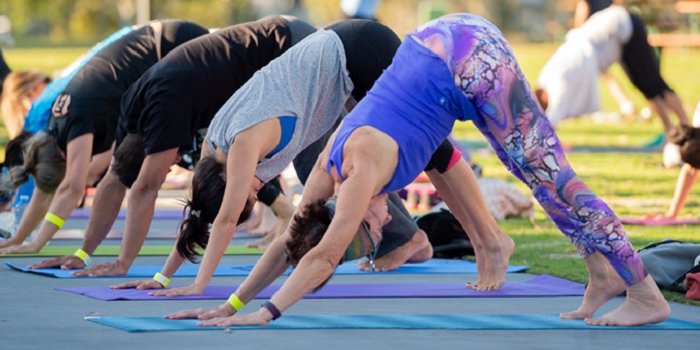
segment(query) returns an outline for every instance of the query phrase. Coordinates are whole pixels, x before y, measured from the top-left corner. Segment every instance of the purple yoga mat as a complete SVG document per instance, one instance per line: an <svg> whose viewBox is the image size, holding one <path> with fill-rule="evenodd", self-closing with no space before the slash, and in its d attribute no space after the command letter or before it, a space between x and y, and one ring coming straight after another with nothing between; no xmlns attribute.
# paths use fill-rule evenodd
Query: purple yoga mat
<svg viewBox="0 0 700 350"><path fill-rule="evenodd" d="M183 216L183 209L157 209L154 214L154 220L181 220ZM89 219L91 211L91 209L83 208L78 208L73 211L70 216L71 219ZM126 210L122 209L119 213L117 218L122 220L126 218Z"/></svg>
<svg viewBox="0 0 700 350"><path fill-rule="evenodd" d="M498 291L479 292L465 287L464 283L426 283L366 284L328 284L316 293L305 295L306 299L367 298L439 298L452 297L457 298L480 297L540 297L563 296L583 296L584 285L548 275L539 275L527 281L519 282L508 282ZM105 301L126 300L225 300L236 290L238 286L209 286L205 290L203 295L194 296L168 297L150 296L148 290L122 289L111 289L107 287L83 287L57 288L57 290L74 293ZM263 290L255 299L267 299L279 289L280 285L273 285Z"/></svg>

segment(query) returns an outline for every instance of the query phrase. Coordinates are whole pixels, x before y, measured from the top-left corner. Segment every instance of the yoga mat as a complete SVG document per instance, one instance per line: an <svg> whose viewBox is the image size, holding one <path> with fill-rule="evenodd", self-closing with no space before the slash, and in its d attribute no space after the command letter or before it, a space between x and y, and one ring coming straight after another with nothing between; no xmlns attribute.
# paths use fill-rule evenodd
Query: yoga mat
<svg viewBox="0 0 700 350"><path fill-rule="evenodd" d="M84 239L85 235L85 230L79 229L63 229L58 231L53 237L53 239ZM162 229L151 229L148 233L148 239L176 239L178 231L175 229L166 230ZM120 230L112 230L107 234L106 239L121 239L124 235L124 231Z"/></svg>
<svg viewBox="0 0 700 350"><path fill-rule="evenodd" d="M154 219L167 220L181 220L183 217L183 209L157 209L154 214ZM78 208L73 211L69 217L69 219L89 219L91 211L91 209L85 208ZM117 219L121 219L122 220L126 218L126 209L120 209Z"/></svg>
<svg viewBox="0 0 700 350"><path fill-rule="evenodd" d="M398 329L473 330L597 330L605 331L640 330L658 331L663 330L700 330L700 323L674 319L670 319L659 324L629 327L589 326L582 320L563 320L554 314L402 314L385 315L286 315L264 326L227 327L234 330L330 329ZM200 320L168 320L161 317L101 317L87 316L86 320L129 332L187 331L204 330L222 330L222 327L205 327L196 325Z"/></svg>
<svg viewBox="0 0 700 350"><path fill-rule="evenodd" d="M51 245L43 247L39 253L31 253L9 254L3 257L47 257L71 255L80 247L71 245ZM144 245L138 255L145 256L165 256L169 255L172 249L173 245ZM230 245L226 251L225 255L258 255L262 254L262 250L255 248L250 248L240 245ZM119 256L120 245L100 245L92 256Z"/></svg>
<svg viewBox="0 0 700 350"><path fill-rule="evenodd" d="M584 291L584 285L548 275L541 275L524 282L507 282L499 291L477 291L465 287L464 283L417 283L373 284L328 284L316 293L306 294L305 299L367 298L448 298L507 297L540 297L563 296L582 296ZM105 301L126 300L226 300L230 294L236 291L237 286L232 286L210 286L205 288L203 295L193 296L172 297L148 296L149 290L123 289L111 289L107 287L84 287L56 288L56 290L70 292ZM255 299L268 299L279 289L281 285L272 285L263 290Z"/></svg>
<svg viewBox="0 0 700 350"><path fill-rule="evenodd" d="M633 217L621 217L620 219L623 224L632 225L655 226L661 226L684 225L696 225L700 224L700 219L694 219L690 218L684 219L673 219L669 218L659 219L631 218Z"/></svg>
<svg viewBox="0 0 700 350"><path fill-rule="evenodd" d="M347 262L341 265L336 269L335 274L347 275L348 274L370 274L374 273L389 274L461 274L476 273L476 263L463 260L453 260L433 259L422 263L413 263L405 264L396 270L387 272L378 272L360 271L355 261ZM214 276L247 276L253 268L253 264L220 264L215 271ZM82 278L71 276L74 271L70 270L52 269L29 269L19 266L8 261L6 265L11 268L16 270L59 278ZM161 271L162 265L137 265L131 267L127 275L122 277L129 277L150 278L157 272ZM174 277L195 277L198 271L199 265L191 264L185 264L175 273ZM528 266L509 266L507 272L521 272L527 270ZM289 274L292 269L285 271L285 274Z"/></svg>

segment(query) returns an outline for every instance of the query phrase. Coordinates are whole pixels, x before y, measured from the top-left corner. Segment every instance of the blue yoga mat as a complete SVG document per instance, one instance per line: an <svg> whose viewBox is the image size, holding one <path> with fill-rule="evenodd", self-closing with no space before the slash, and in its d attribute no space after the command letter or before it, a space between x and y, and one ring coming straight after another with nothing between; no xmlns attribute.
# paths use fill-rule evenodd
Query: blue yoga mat
<svg viewBox="0 0 700 350"><path fill-rule="evenodd" d="M463 260L434 259L421 263L409 263L405 264L396 270L387 272L374 272L360 271L355 261L347 262L337 267L335 274L347 275L348 274L370 274L374 273L389 274L462 274L477 273L476 266L474 262ZM75 271L56 269L29 269L15 264L11 262L6 262L6 266L19 271L59 278L80 278L70 275ZM214 276L247 276L253 268L253 264L220 264L215 271ZM163 265L137 265L131 267L126 277L150 278L157 272L161 271ZM198 271L199 265L189 264L185 264L175 273L174 277L195 277ZM507 272L521 272L526 271L528 266L509 266ZM291 269L284 273L289 274Z"/></svg>
<svg viewBox="0 0 700 350"><path fill-rule="evenodd" d="M562 329L571 330L575 329L592 330L700 330L700 323L674 319L670 319L660 324L630 327L598 327L586 325L583 320L563 320L554 314L460 314L426 315L397 314L393 315L287 315L265 326L228 327L237 330L325 329L424 329L447 330L547 330ZM161 317L85 317L86 320L129 332L189 331L202 330L221 330L221 327L207 327L197 326L198 320L168 320Z"/></svg>

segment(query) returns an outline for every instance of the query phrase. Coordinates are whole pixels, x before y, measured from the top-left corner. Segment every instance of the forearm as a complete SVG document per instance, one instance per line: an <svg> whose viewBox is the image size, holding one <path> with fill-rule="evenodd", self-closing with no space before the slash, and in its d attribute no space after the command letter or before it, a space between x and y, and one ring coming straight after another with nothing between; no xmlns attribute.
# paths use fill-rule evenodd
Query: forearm
<svg viewBox="0 0 700 350"><path fill-rule="evenodd" d="M210 237L196 278L193 285L203 288L209 283L234 234L236 228L235 221L223 224L215 222L212 226Z"/></svg>
<svg viewBox="0 0 700 350"><path fill-rule="evenodd" d="M256 263L252 271L236 291L236 295L245 302L249 302L266 287L276 280L289 266L287 261L286 246L287 239L282 238L288 236L283 236L273 242L265 251L261 258Z"/></svg>
<svg viewBox="0 0 700 350"><path fill-rule="evenodd" d="M147 236L154 213L155 201L158 193L157 189L144 189L132 188L128 200L126 223L124 236L118 261L130 267L136 258Z"/></svg>
<svg viewBox="0 0 700 350"><path fill-rule="evenodd" d="M283 285L278 292L275 293L270 300L280 311L285 310L298 301L305 295L322 284L326 280L331 276L336 266L330 259L323 258L309 252L305 258L301 260L297 267Z"/></svg>
<svg viewBox="0 0 700 350"><path fill-rule="evenodd" d="M53 196L52 194L48 194L36 189L33 194L29 204L26 209L18 227L17 230L11 239L16 244L21 244L40 223L48 210Z"/></svg>
<svg viewBox="0 0 700 350"><path fill-rule="evenodd" d="M114 174L109 172L98 186L85 237L81 248L89 254L93 254L95 250L108 234L114 223L117 218L124 197L126 192L126 187L122 185Z"/></svg>
<svg viewBox="0 0 700 350"><path fill-rule="evenodd" d="M698 170L687 164L684 164L679 175L676 185L673 199L666 215L673 218L677 217L685 204L689 195L690 191L698 176Z"/></svg>
<svg viewBox="0 0 700 350"><path fill-rule="evenodd" d="M76 204L80 199L82 195L82 189L71 186L64 187L60 186L47 212L49 212L66 221L67 221L70 215L75 208ZM43 221L36 236L32 242L32 245L39 249L47 243L60 228L54 223L46 221Z"/></svg>
<svg viewBox="0 0 700 350"><path fill-rule="evenodd" d="M165 277L171 278L179 268L184 262L185 258L181 256L177 250L176 244L171 251L165 264L161 272Z"/></svg>

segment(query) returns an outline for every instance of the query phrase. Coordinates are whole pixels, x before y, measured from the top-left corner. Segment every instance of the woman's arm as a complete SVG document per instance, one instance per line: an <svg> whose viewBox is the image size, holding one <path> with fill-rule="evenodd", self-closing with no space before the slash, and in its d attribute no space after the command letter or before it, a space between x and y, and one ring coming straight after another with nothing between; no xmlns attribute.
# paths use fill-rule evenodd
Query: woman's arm
<svg viewBox="0 0 700 350"><path fill-rule="evenodd" d="M240 215L258 181L255 176L255 172L258 161L273 149L279 141L280 129L279 123L275 118L260 123L238 134L235 138L226 157L226 184L222 203L219 212L212 225L209 240L195 282L190 286L155 292L152 294L168 296L200 294L208 284L235 232Z"/></svg>
<svg viewBox="0 0 700 350"><path fill-rule="evenodd" d="M135 260L146 238L154 215L155 203L159 190L171 166L178 156L178 148L172 148L146 156L138 176L129 193L124 236L119 256L114 263L102 264L82 271L76 272L76 276L93 276L124 275Z"/></svg>
<svg viewBox="0 0 700 350"><path fill-rule="evenodd" d="M84 239L81 248L84 251L89 255L93 255L95 250L108 234L117 217L123 201L127 189L113 172L109 171L98 185L94 200L93 206ZM30 266L30 268L44 268L59 267L63 269L81 269L85 267L84 261L74 255L70 255L46 260Z"/></svg>
<svg viewBox="0 0 700 350"><path fill-rule="evenodd" d="M4 242L0 241L0 248L12 246L20 246L24 241L39 224L48 210L52 200L53 194L46 193L35 187L35 189L18 227L17 230L10 239Z"/></svg>
<svg viewBox="0 0 700 350"><path fill-rule="evenodd" d="M665 215L668 218L677 218L685 204L698 175L698 170L688 164L684 164L681 169L676 185L672 202L668 210Z"/></svg>
<svg viewBox="0 0 700 350"><path fill-rule="evenodd" d="M73 139L68 143L66 152L67 158L66 173L56 192L49 208L49 212L64 220L68 218L82 197L87 179L87 170L90 164L93 134L86 134ZM37 252L48 242L59 229L54 223L47 222L43 222L40 227L37 235L29 244L25 245L23 249L13 252ZM34 221L43 214L37 211L32 213L32 217L27 220Z"/></svg>

